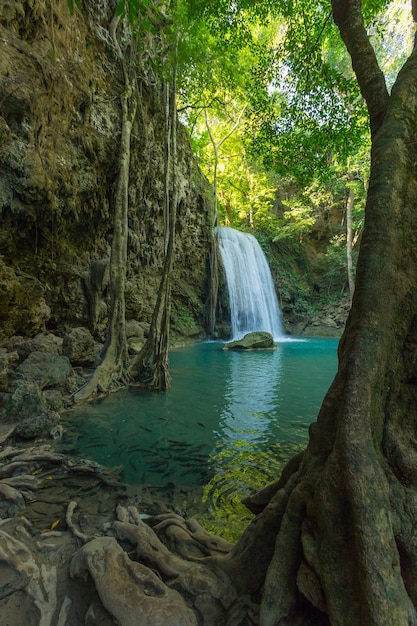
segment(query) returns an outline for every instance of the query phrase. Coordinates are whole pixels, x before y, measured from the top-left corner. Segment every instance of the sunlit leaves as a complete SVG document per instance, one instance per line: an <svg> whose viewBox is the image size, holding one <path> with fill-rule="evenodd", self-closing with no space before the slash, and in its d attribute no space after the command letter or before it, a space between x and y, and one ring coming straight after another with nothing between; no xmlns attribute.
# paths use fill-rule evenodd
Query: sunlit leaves
<svg viewBox="0 0 417 626"><path fill-rule="evenodd" d="M388 88L392 86L400 69L411 52L413 43L414 33L414 29L413 20L411 14L411 2L408 0L393 0L389 5L385 11L377 15L371 24L368 30L369 34L381 67L385 75Z"/></svg>
<svg viewBox="0 0 417 626"><path fill-rule="evenodd" d="M303 233L310 231L312 226L316 223L317 211L310 199L305 196L296 196L288 202L287 210L284 213L282 222L277 230L277 234L274 239L276 241L287 239L292 239L301 241Z"/></svg>

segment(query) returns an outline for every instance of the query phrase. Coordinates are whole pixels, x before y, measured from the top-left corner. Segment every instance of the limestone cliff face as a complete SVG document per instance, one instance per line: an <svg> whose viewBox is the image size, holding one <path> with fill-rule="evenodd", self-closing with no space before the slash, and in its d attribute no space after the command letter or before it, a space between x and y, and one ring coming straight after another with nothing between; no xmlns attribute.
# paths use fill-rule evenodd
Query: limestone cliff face
<svg viewBox="0 0 417 626"><path fill-rule="evenodd" d="M112 208L121 122L120 97L123 87L121 68L111 45L108 30L116 2L85 0L83 14L69 15L67 0L3 0L0 5L0 321L0 340L14 334L32 334L42 330L89 324L91 311L98 317L97 331L104 327L106 320L106 265L112 233ZM146 58L139 74L139 107L132 136L127 297L127 317L148 324L153 310L163 259L163 207L164 135L161 87ZM189 332L190 326L201 332L208 285L206 265L210 240L210 192L192 158L185 132L179 128L178 171L179 198L175 270L173 281L173 330Z"/></svg>

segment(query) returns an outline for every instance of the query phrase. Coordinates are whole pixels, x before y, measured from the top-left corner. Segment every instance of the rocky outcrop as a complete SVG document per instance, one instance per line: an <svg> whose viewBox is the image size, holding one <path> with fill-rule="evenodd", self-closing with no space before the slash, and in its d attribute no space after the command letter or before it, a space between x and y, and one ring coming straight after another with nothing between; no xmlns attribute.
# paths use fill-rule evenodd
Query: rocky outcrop
<svg viewBox="0 0 417 626"><path fill-rule="evenodd" d="M68 358L72 365L79 366L93 366L96 360L95 343L93 337L87 328L81 327L71 329L64 337L62 349L63 349L63 355Z"/></svg>
<svg viewBox="0 0 417 626"><path fill-rule="evenodd" d="M288 326L288 330L291 334L309 337L333 337L338 338L342 335L351 305L349 298L344 298L338 303L328 304L320 308L317 308L313 315L305 315L303 320Z"/></svg>
<svg viewBox="0 0 417 626"><path fill-rule="evenodd" d="M63 341L49 333L37 336L32 339L14 336L0 346L0 423L14 425L14 433L25 439L30 439L40 436L53 436L59 432L59 413L68 403L72 392L84 383L84 378L74 370L68 357L62 353Z"/></svg>
<svg viewBox="0 0 417 626"><path fill-rule="evenodd" d="M241 339L226 343L223 347L224 350L234 350L239 351L256 350L275 349L276 347L273 337L269 332L261 331L248 333Z"/></svg>
<svg viewBox="0 0 417 626"><path fill-rule="evenodd" d="M111 0L98 4L90 0L83 1L83 11L70 15L66 0L51 3L44 0L8 0L0 5L0 33L2 44L0 63L0 250L0 341L14 334L33 335L46 329L61 332L71 326L91 326L97 336L104 336L108 307L106 270L112 233L113 201L121 123L120 97L123 87L122 71L109 39L108 29L116 3ZM131 147L128 273L126 295L127 317L148 325L153 311L163 260L163 182L164 164L162 96L158 77L152 73L152 63L148 62L138 71L139 103ZM201 335L203 331L203 303L207 297L206 259L208 254L211 219L207 185L193 161L186 134L179 128L178 137L177 180L179 197L175 267L172 284L173 300L173 329L175 333L175 311L185 309Z"/></svg>

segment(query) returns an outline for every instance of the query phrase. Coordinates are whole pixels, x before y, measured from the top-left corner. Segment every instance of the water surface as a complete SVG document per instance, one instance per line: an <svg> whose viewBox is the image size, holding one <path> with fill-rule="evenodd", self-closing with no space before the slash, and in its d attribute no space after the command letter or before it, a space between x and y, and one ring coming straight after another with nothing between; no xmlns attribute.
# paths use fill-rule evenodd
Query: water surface
<svg viewBox="0 0 417 626"><path fill-rule="evenodd" d="M308 441L308 425L315 420L323 398L335 374L337 365L337 339L307 339L281 341L278 350L246 352L223 351L220 343L203 343L172 351L170 355L172 386L167 392L128 391L112 395L90 405L74 408L65 418L65 433L62 444L66 452L91 458L103 465L121 468L122 480L132 485L146 485L162 490L171 484L186 489L198 489L211 508L221 507L227 498L239 499L252 489L258 488L275 479L283 463Z"/></svg>

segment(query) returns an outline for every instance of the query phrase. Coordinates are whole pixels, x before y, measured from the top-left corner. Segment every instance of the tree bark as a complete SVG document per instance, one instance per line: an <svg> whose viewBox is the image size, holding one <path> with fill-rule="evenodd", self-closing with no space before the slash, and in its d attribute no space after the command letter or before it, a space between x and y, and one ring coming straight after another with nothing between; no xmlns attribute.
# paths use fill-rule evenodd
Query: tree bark
<svg viewBox="0 0 417 626"><path fill-rule="evenodd" d="M127 257L129 189L130 149L131 134L137 108L137 91L135 78L131 76L117 38L117 27L120 19L116 16L110 25L109 30L123 72L124 82L123 90L120 97L122 117L119 153L119 167L114 202L114 218L110 262L110 295L111 299L108 332L104 357L101 363L96 369L87 384L76 393L74 397L76 401L83 401L95 396L99 391L108 391L113 386L123 384L127 363L128 356L125 320L125 292Z"/></svg>
<svg viewBox="0 0 417 626"><path fill-rule="evenodd" d="M348 197L346 205L346 247L347 269L350 300L352 301L355 285L355 281L352 255L353 241L352 216L355 198L355 194L354 189L351 183L353 182L353 176L348 172Z"/></svg>
<svg viewBox="0 0 417 626"><path fill-rule="evenodd" d="M356 75L362 95L366 101L370 117L371 134L374 134L383 121L389 97L383 72L380 68L373 48L370 42L364 25L362 13L362 0L334 0L332 4L334 21L338 27L342 38L351 57L353 69Z"/></svg>
<svg viewBox="0 0 417 626"><path fill-rule="evenodd" d="M417 55L414 51L401 71L390 96L378 105L373 89L380 93L381 81L371 88L368 71L356 57L362 49L351 44L350 49L363 92L367 92L373 135L371 170L364 229L358 263L353 304L339 348L339 365L337 375L324 400L316 423L311 425L309 443L300 463L295 463L268 494L264 507L227 558L219 559L241 594L262 590L260 626L317 624L339 626L406 626L417 624L417 545L415 531L417 511L417 141ZM333 0L334 14L345 41L353 41L357 33L360 2ZM248 502L255 512L260 509L255 496Z"/></svg>
<svg viewBox="0 0 417 626"><path fill-rule="evenodd" d="M176 85L177 63L175 58L173 72L172 83L164 89L165 129L165 168L164 221L167 229L165 233L165 253L164 266L148 337L145 344L140 352L128 368L129 379L149 389L164 390L170 387L170 379L168 355L169 343L171 300L171 277L174 257L176 222L176 214L178 198L176 175L177 141L176 129L177 125L176 94Z"/></svg>

